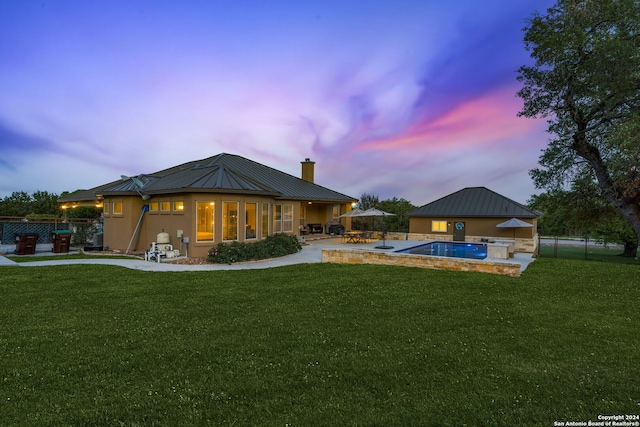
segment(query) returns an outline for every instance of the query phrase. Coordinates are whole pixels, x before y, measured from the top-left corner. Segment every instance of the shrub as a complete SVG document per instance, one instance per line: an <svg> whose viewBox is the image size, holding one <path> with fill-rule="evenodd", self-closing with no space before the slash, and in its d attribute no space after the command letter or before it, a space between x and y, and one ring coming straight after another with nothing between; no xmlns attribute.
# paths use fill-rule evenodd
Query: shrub
<svg viewBox="0 0 640 427"><path fill-rule="evenodd" d="M230 264L236 262L240 262L254 260L260 260L280 257L298 252L302 247L297 237L281 233L270 236L263 240L253 243L243 243L235 241L230 243L220 243L208 251L208 261L212 263L225 263Z"/></svg>

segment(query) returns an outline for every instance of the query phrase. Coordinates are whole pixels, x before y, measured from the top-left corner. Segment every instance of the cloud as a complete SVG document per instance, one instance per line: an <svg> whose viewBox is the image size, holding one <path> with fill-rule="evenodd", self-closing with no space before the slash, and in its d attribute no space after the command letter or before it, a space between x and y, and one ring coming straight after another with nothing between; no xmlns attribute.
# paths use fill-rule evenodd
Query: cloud
<svg viewBox="0 0 640 427"><path fill-rule="evenodd" d="M0 121L0 168L15 171L19 169L19 164L16 158L32 155L40 156L44 153L49 151L51 143L45 139L35 136L13 129Z"/></svg>

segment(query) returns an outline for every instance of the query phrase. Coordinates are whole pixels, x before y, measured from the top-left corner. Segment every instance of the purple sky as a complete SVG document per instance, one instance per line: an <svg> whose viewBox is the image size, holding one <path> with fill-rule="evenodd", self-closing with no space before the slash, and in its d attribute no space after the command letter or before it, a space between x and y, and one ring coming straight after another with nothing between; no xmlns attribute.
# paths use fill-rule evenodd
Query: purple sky
<svg viewBox="0 0 640 427"><path fill-rule="evenodd" d="M300 177L300 161L308 157L316 162L315 182L357 198L364 192L385 198L402 197L419 206L468 186L484 186L523 203L535 192L529 175L547 141L546 122L515 117L522 105L517 96L516 68L531 61L522 44L522 27L535 10L542 12L553 4L553 0L460 0L449 2L418 0L231 1L212 0L154 1L25 0L0 2L0 198L17 191L47 191L57 193L89 188L129 175L151 172L224 152L237 154Z"/></svg>

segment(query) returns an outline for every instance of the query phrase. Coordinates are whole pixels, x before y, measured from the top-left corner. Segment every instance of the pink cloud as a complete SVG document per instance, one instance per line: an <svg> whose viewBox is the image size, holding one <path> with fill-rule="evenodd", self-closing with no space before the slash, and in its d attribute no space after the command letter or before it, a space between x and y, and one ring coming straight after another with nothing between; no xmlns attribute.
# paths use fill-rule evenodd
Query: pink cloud
<svg viewBox="0 0 640 427"><path fill-rule="evenodd" d="M367 140L358 145L358 151L367 150L389 150L393 149L430 150L446 147L448 149L461 146L489 144L529 132L537 123L516 117L520 107L520 102L514 95L515 91L511 86L498 92L486 94L458 105L434 119L428 118L425 113L398 134L387 138Z"/></svg>

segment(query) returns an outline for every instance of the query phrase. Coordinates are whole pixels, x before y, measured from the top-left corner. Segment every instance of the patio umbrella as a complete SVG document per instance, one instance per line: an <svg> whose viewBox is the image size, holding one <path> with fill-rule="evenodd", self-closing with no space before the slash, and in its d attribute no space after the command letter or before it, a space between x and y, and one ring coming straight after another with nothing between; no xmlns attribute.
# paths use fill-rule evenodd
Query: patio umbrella
<svg viewBox="0 0 640 427"><path fill-rule="evenodd" d="M363 210L356 208L346 213L339 216L341 218L348 217L352 217L364 212Z"/></svg>
<svg viewBox="0 0 640 427"><path fill-rule="evenodd" d="M395 216L395 214L389 213L376 208L372 208L362 212L358 214L354 215L354 217L380 217ZM381 249L392 249L394 246L387 246L385 236L386 238L386 232L383 232L383 246L377 246L374 248Z"/></svg>
<svg viewBox="0 0 640 427"><path fill-rule="evenodd" d="M522 228L533 227L533 224L526 222L514 217L504 222L497 224L496 227L501 228L513 228L514 238L515 239L516 228Z"/></svg>
<svg viewBox="0 0 640 427"><path fill-rule="evenodd" d="M395 214L389 213L376 208L371 208L354 215L352 216L363 217L384 216L395 216Z"/></svg>

